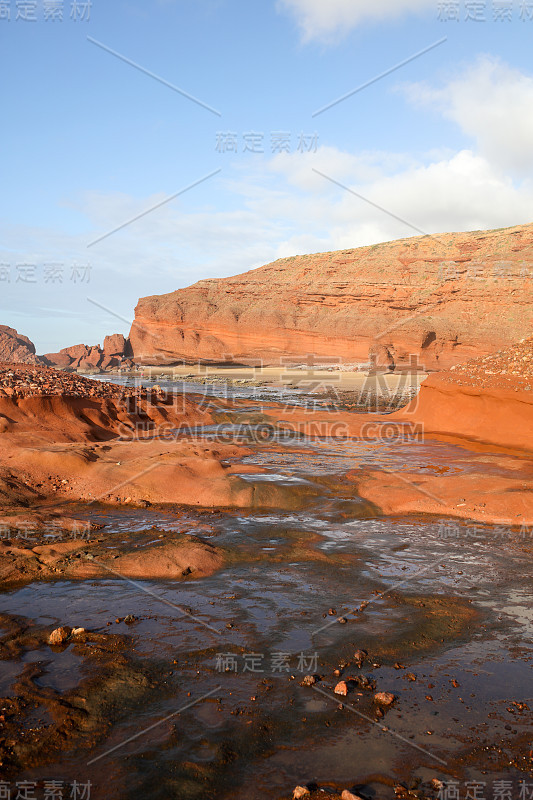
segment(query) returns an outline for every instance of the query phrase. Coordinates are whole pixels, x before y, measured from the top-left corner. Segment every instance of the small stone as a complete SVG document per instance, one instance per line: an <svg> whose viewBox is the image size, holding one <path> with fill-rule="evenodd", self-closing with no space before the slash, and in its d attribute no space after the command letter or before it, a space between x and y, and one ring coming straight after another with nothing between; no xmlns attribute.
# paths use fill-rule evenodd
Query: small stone
<svg viewBox="0 0 533 800"><path fill-rule="evenodd" d="M370 679L364 675L358 675L349 677L348 680L354 681L359 687L365 689L369 690L373 690L376 688L374 679Z"/></svg>
<svg viewBox="0 0 533 800"><path fill-rule="evenodd" d="M337 620L339 624L346 624L347 622L346 618L342 617L341 617Z"/></svg>
<svg viewBox="0 0 533 800"><path fill-rule="evenodd" d="M431 783L432 788L435 790L441 790L443 789L445 784L441 781L439 779L433 778L430 783Z"/></svg>
<svg viewBox="0 0 533 800"><path fill-rule="evenodd" d="M124 622L127 624L131 624L136 621L137 618L133 615L132 614L129 614L124 618Z"/></svg>
<svg viewBox="0 0 533 800"><path fill-rule="evenodd" d="M355 664L359 667L361 667L367 656L367 651L362 649L357 649L354 654L354 658Z"/></svg>
<svg viewBox="0 0 533 800"><path fill-rule="evenodd" d="M59 645L65 642L69 637L71 633L71 628L67 626L63 626L56 629L51 633L48 640L50 645Z"/></svg>
<svg viewBox="0 0 533 800"><path fill-rule="evenodd" d="M336 609L332 608L331 607L328 611L328 615L333 616L337 615L336 614Z"/></svg>
<svg viewBox="0 0 533 800"><path fill-rule="evenodd" d="M301 685L306 686L311 686L315 684L316 683L316 679L314 675L306 675L303 679L301 683Z"/></svg>
<svg viewBox="0 0 533 800"><path fill-rule="evenodd" d="M374 695L374 702L381 706L387 707L391 706L394 702L395 698L394 694L387 692L379 692Z"/></svg>
<svg viewBox="0 0 533 800"><path fill-rule="evenodd" d="M293 792L293 796L294 800L299 800L299 798L302 798L310 795L310 791L307 787L297 786L296 786Z"/></svg>
<svg viewBox="0 0 533 800"><path fill-rule="evenodd" d="M361 800L361 798L348 790L344 789L341 795L341 800Z"/></svg>
<svg viewBox="0 0 533 800"><path fill-rule="evenodd" d="M74 636L79 636L85 634L85 628L81 627L79 627L73 629L71 635Z"/></svg>
<svg viewBox="0 0 533 800"><path fill-rule="evenodd" d="M408 680L413 682L417 680L417 678L415 674L410 672L409 674L408 672L405 676Z"/></svg>
<svg viewBox="0 0 533 800"><path fill-rule="evenodd" d="M347 695L349 691L349 687L346 681L341 681L339 682L338 682L334 689L334 693L345 696Z"/></svg>

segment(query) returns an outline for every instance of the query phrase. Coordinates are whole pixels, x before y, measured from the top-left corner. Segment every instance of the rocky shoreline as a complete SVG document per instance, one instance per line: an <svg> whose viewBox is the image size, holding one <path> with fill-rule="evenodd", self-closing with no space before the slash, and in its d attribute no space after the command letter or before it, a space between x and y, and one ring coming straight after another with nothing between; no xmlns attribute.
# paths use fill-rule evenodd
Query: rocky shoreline
<svg viewBox="0 0 533 800"><path fill-rule="evenodd" d="M201 627L224 595L237 598L245 564L246 585L270 569L280 578L297 565L297 576L318 568L321 580L304 579L317 591L323 618L317 630L329 630L319 666L298 678L290 672L278 683L267 677L247 696L238 682L222 697L219 676L205 660L214 648L191 639L178 667L140 661L134 647L143 647L151 616L131 606L107 618L105 625L128 624L118 637L90 620L66 608L51 627L7 615L1 616L0 662L47 647L92 666L92 678L63 693L38 688L47 667L28 663L13 686L13 696L3 700L0 758L14 777L58 760L66 750L89 746L97 751L112 721L123 717L107 713L106 676L139 683L139 691L116 690L127 708L134 697L154 701L167 691L180 692L186 674L197 697L217 691L216 716L230 721L239 743L229 763L238 762L243 736L251 735L248 759L269 758L271 730L290 731L294 747L314 726L312 709L327 735L355 735L352 713L359 714L359 724L389 731L387 717L400 727L413 695L425 706L419 734L427 757L423 778L409 779L419 768L414 760L376 774L354 766L359 782L304 779L277 797L371 800L377 787L389 800L434 800L472 765L481 763L471 737L443 770L436 769L432 752L442 753L447 743L441 736L427 749L435 724L428 709L454 704L456 719L463 723L462 704L469 703L454 672L442 682L411 664L471 639L485 618L466 593L452 591L399 593L403 580L354 588L351 575L365 582L360 553L329 550L307 526L318 508L324 516L318 531L327 531L339 519L340 542L352 523L411 520L426 526L438 519L466 526L456 536L489 538L503 525L506 551L516 548L523 560L533 549L533 440L530 381L533 338L510 349L422 381L420 392L403 408L367 413L350 407L350 392L340 408L324 396L323 406L211 396L167 390L156 384L127 387L36 364L0 364L0 584L6 597L17 591L61 592L61 587L91 586L91 593L114 579L136 588L147 583L199 592L200 617L186 601L175 605L181 616ZM533 775L533 764L525 751L523 727L530 712L526 697L518 693L507 701L513 740L487 738L498 777L505 768ZM196 761L180 760L178 768L194 797L217 797L205 780L230 780L223 745L220 757L200 775ZM223 645L228 654L243 654L242 635L255 627L241 621L223 615L216 627L236 639ZM238 522L248 531L274 521L261 545L221 534ZM347 581L345 602L323 606L321 581L330 573L339 600L339 580ZM47 709L56 722L37 723L28 735L15 732L34 706ZM310 469L299 478L284 469L296 457ZM123 513L147 515L135 528L120 520ZM372 598L383 599L390 620L385 627ZM304 532L296 536L290 525L303 518ZM166 509L172 526L154 522ZM207 605L200 600L209 584L212 593ZM289 694L295 684L303 695L298 701ZM430 569L443 569L444 553ZM271 698L285 698L274 711ZM321 453L326 448L329 460L323 468ZM84 717L75 710L79 704L88 710ZM462 563L457 563L456 578L463 576ZM293 720L292 702L301 709ZM106 522L114 512L119 523ZM102 618L98 603L92 613ZM344 459L335 469L331 460Z"/></svg>

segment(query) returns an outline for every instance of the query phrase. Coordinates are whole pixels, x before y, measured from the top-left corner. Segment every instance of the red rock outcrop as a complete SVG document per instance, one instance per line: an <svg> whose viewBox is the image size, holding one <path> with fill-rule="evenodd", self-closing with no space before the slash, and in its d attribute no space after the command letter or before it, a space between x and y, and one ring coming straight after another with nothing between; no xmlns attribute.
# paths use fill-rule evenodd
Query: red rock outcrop
<svg viewBox="0 0 533 800"><path fill-rule="evenodd" d="M308 355L347 362L368 361L370 351L381 365L403 364L414 354L427 369L442 369L480 355L489 354L520 339L531 331L533 272L533 224L504 229L417 237L351 250L285 258L232 278L205 280L170 294L141 298L129 336L136 362L162 364L200 360L219 362L225 360L279 362L281 358L302 361Z"/></svg>
<svg viewBox="0 0 533 800"><path fill-rule="evenodd" d="M533 451L533 336L505 350L453 367L449 371L429 376L421 386L420 395L404 409L391 415L390 419L415 420L423 424L426 433L465 438L477 442L487 443L501 448Z"/></svg>
<svg viewBox="0 0 533 800"><path fill-rule="evenodd" d="M103 352L105 356L124 356L126 353L126 338L121 334L113 334L105 337L103 347Z"/></svg>
<svg viewBox="0 0 533 800"><path fill-rule="evenodd" d="M37 359L35 355L35 347L29 338L20 334L14 329L4 325L0 325L0 361L31 364L37 363Z"/></svg>
<svg viewBox="0 0 533 800"><path fill-rule="evenodd" d="M533 336L505 350L429 376L422 383L419 394L406 408L385 416L346 412L315 411L295 406L290 409L266 408L264 412L276 426L299 437L336 437L341 443L343 439L360 439L377 448L399 446L405 454L412 447L415 455L420 445L437 439L444 447L453 446L448 464L431 468L417 466L405 455L406 464L384 468L359 462L345 476L355 484L357 494L380 508L383 514L413 515L421 513L520 528L533 527ZM461 445L460 456L455 445Z"/></svg>
<svg viewBox="0 0 533 800"><path fill-rule="evenodd" d="M122 366L129 366L129 360L126 356L130 353L129 342L122 334L114 334L105 337L103 349L98 345L90 346L83 344L63 348L57 353L47 353L41 357L46 365L63 369L69 368L73 370L78 369L99 369L104 371Z"/></svg>
<svg viewBox="0 0 533 800"><path fill-rule="evenodd" d="M62 368L71 367L75 369L80 365L83 360L87 358L92 348L84 344L70 346L62 349L57 353L49 353L45 354L40 358L49 366Z"/></svg>
<svg viewBox="0 0 533 800"><path fill-rule="evenodd" d="M0 364L0 484L0 512L4 496L10 504L23 501L25 492L35 500L52 497L61 502L83 501L119 504L169 503L192 506L257 508L297 506L308 491L306 487L289 488L263 482L255 485L242 477L243 472L262 472L260 467L238 463L250 451L245 445L204 440L193 435L197 427L215 423L214 411L225 406L223 401L206 404L205 397L168 393L155 387L122 387L47 368Z"/></svg>

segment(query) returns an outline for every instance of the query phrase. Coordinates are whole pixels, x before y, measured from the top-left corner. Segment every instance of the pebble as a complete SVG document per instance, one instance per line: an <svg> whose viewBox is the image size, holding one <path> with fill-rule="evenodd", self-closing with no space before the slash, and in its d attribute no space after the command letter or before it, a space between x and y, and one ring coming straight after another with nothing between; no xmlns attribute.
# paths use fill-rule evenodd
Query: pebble
<svg viewBox="0 0 533 800"><path fill-rule="evenodd" d="M72 631L70 627L66 626L62 626L54 630L50 635L48 640L50 645L59 645L65 642L69 637Z"/></svg>
<svg viewBox="0 0 533 800"><path fill-rule="evenodd" d="M382 706L387 707L391 706L394 702L395 698L394 694L387 692L379 692L374 695L374 702Z"/></svg>
<svg viewBox="0 0 533 800"><path fill-rule="evenodd" d="M334 689L334 693L345 696L347 695L349 691L349 687L346 681L341 681L336 684L336 685Z"/></svg>
<svg viewBox="0 0 533 800"><path fill-rule="evenodd" d="M341 795L341 800L361 800L361 798L348 790L344 789Z"/></svg>
<svg viewBox="0 0 533 800"><path fill-rule="evenodd" d="M361 667L365 660L368 654L366 650L361 649L357 649L354 654L354 658L355 664L359 667Z"/></svg>
<svg viewBox="0 0 533 800"><path fill-rule="evenodd" d="M107 399L124 400L129 397L141 397L146 396L146 390L141 387L133 388L120 386L112 383L97 382L76 374L38 365L31 365L17 364L17 366L0 364L0 393L10 396L23 397L38 395L66 395L78 397L103 398Z"/></svg>
<svg viewBox="0 0 533 800"><path fill-rule="evenodd" d="M84 627L73 628L71 635L74 636L79 636L85 634L86 631Z"/></svg>
<svg viewBox="0 0 533 800"><path fill-rule="evenodd" d="M311 686L315 684L316 683L316 679L314 675L306 675L303 679L300 685L305 686Z"/></svg>
<svg viewBox="0 0 533 800"><path fill-rule="evenodd" d="M366 675L358 675L353 677L349 677L348 680L354 681L360 688L367 689L375 689L375 683L373 679L369 679Z"/></svg>
<svg viewBox="0 0 533 800"><path fill-rule="evenodd" d="M310 795L310 790L306 787L300 786L296 786L293 792L293 796L294 800L299 800L299 798L302 798Z"/></svg>

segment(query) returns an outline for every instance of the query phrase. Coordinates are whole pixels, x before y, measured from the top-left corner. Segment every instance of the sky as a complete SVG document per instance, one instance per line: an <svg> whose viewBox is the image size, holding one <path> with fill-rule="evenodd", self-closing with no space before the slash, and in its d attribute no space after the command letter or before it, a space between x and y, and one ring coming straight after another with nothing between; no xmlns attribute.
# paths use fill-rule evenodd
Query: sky
<svg viewBox="0 0 533 800"><path fill-rule="evenodd" d="M106 334L129 331L138 297L173 291L202 279L233 275L285 256L354 247L427 233L504 227L533 221L533 0L228 0L0 0L0 62L2 70L0 193L0 322L30 337L40 354L78 343L101 344Z"/></svg>

